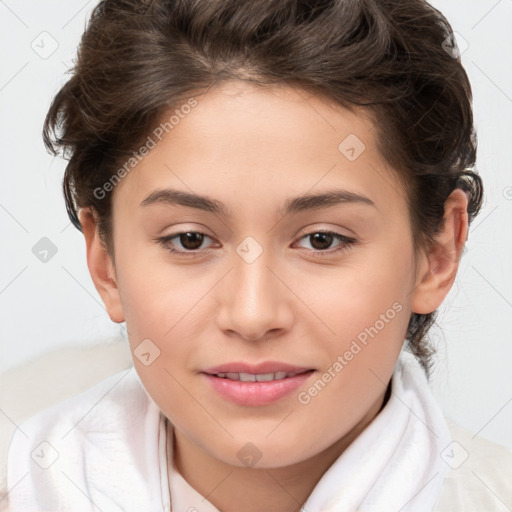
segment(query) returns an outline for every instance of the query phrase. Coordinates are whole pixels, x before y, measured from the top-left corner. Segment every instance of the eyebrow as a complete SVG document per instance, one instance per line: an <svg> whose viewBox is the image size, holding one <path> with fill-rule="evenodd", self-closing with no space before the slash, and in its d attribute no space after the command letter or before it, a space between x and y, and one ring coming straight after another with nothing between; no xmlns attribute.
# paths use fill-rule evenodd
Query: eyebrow
<svg viewBox="0 0 512 512"><path fill-rule="evenodd" d="M362 204L376 207L375 203L366 196L340 189L336 189L314 194L308 194L289 199L285 201L284 206L277 210L277 214L286 215L292 213L296 213L329 207L341 204ZM223 203L212 198L170 188L158 189L154 191L140 203L141 207L157 204L179 205L198 209L228 217L232 216L230 209Z"/></svg>

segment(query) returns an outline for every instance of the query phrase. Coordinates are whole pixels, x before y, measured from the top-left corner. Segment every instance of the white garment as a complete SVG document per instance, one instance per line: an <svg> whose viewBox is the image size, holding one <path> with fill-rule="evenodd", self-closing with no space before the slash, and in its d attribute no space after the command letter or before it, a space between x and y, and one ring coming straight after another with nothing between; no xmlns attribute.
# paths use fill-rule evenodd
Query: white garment
<svg viewBox="0 0 512 512"><path fill-rule="evenodd" d="M219 512L216 508L191 487L168 461L172 461L172 438L166 436L166 419L145 390L133 366L109 377L82 393L50 408L24 422L13 436L9 451L7 472L10 508L12 512L72 511L77 512L168 512L172 508L173 512L182 512L195 509L199 512ZM378 511L431 511L438 497L448 466L440 456L450 442L450 435L440 410L430 392L423 372L411 354L402 351L393 375L391 396L387 404L373 421L333 464L319 481L304 505L306 512ZM449 510L473 510L453 507Z"/></svg>

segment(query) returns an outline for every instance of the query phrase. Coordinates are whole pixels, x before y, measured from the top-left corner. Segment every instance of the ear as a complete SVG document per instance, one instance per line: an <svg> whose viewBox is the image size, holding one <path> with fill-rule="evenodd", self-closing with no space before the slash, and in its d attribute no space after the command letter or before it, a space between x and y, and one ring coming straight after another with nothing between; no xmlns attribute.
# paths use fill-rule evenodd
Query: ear
<svg viewBox="0 0 512 512"><path fill-rule="evenodd" d="M87 261L89 271L95 286L102 299L110 318L113 322L120 323L125 320L116 277L114 265L108 252L104 244L99 235L96 217L90 209L80 209L79 214L79 218L84 236L86 241Z"/></svg>
<svg viewBox="0 0 512 512"><path fill-rule="evenodd" d="M464 191L460 189L455 189L446 200L444 207L444 214L441 228L432 245L426 252L422 253L415 288L412 293L412 312L420 314L427 314L436 310L441 304L453 285L468 232L468 216L467 212L468 198Z"/></svg>

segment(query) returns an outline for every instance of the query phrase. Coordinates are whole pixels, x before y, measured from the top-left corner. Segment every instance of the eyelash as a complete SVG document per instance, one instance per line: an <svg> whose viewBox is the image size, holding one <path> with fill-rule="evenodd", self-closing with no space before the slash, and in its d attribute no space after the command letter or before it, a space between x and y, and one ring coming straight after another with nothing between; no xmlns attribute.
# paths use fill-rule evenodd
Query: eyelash
<svg viewBox="0 0 512 512"><path fill-rule="evenodd" d="M307 250L307 252L316 254L314 256L326 257L340 252L349 248L356 243L355 239L332 231L324 230L319 230L308 233L302 236L299 240L310 237L315 234L324 234L331 235L341 243L339 247L333 250ZM165 247L164 248L170 252L184 257L197 255L200 250L192 251L184 250L186 251L177 250L171 247L168 243L172 240L179 237L184 234L189 233L199 234L209 238L211 238L204 233L196 231L184 231L175 234L159 238L155 240Z"/></svg>

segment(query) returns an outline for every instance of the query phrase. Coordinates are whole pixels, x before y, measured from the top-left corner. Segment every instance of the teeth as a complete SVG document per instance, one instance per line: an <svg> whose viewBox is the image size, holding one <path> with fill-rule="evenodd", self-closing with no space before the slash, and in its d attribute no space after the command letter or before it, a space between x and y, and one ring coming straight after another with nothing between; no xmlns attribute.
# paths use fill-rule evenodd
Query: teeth
<svg viewBox="0 0 512 512"><path fill-rule="evenodd" d="M271 381L276 379L275 374L273 373L268 373L264 374L259 374L254 377L256 377L256 381L260 382Z"/></svg>
<svg viewBox="0 0 512 512"><path fill-rule="evenodd" d="M237 380L243 382L265 382L284 379L285 378L292 377L296 375L305 372L280 372L260 374L251 374L242 372L238 373L234 372L228 372L226 373L220 373L216 374L217 377L222 378L226 378L232 380Z"/></svg>
<svg viewBox="0 0 512 512"><path fill-rule="evenodd" d="M238 375L238 379L243 382L256 382L256 375L247 373L240 372Z"/></svg>

